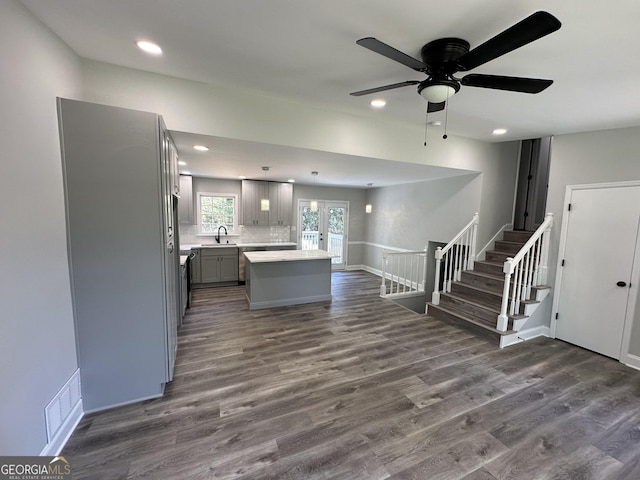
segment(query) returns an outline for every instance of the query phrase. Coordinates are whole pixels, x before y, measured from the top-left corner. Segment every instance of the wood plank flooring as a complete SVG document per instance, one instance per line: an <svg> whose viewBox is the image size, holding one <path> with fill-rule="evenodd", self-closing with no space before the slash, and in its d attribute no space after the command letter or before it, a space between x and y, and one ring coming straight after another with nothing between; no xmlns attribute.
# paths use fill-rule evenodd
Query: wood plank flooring
<svg viewBox="0 0 640 480"><path fill-rule="evenodd" d="M363 272L339 272L332 275L333 302L249 311L242 286L196 290L180 334L174 381L167 386L164 397L85 416L63 451L77 479L386 479L466 480L541 479L619 480L640 478L640 373L613 360L558 341L542 338L502 350L460 329L378 297L379 278Z"/></svg>

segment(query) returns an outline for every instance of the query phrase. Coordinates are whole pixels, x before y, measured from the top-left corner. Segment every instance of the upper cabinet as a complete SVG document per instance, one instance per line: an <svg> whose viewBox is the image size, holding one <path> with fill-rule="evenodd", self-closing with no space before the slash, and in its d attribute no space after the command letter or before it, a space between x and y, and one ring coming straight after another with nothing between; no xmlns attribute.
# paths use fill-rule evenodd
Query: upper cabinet
<svg viewBox="0 0 640 480"><path fill-rule="evenodd" d="M291 225L293 194L293 185L289 183L281 183L269 182L269 189L270 211L269 213L270 225L279 226L286 226Z"/></svg>
<svg viewBox="0 0 640 480"><path fill-rule="evenodd" d="M193 183L192 176L188 175L179 175L180 198L178 201L178 214L179 222L185 224L194 225Z"/></svg>
<svg viewBox="0 0 640 480"><path fill-rule="evenodd" d="M242 224L246 226L269 226L269 210L262 210L262 200L268 199L269 192L268 183L264 181L242 180L242 209L243 217Z"/></svg>
<svg viewBox="0 0 640 480"><path fill-rule="evenodd" d="M282 183L262 181L246 180L242 180L242 209L243 217L242 224L246 226L267 226L271 225L282 226L287 226L291 224L293 193L293 186L289 183ZM263 200L269 200L269 205L268 210L263 209Z"/></svg>

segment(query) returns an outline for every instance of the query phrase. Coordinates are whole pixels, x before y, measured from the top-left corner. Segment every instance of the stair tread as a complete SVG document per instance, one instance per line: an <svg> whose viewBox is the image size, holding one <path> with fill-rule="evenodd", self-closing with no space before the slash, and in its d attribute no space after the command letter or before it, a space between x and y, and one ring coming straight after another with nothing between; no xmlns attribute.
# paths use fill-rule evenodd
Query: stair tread
<svg viewBox="0 0 640 480"><path fill-rule="evenodd" d="M489 273L476 271L474 270L466 270L462 273L466 273L477 276L491 279L493 280L504 281L504 276L502 275L494 275Z"/></svg>
<svg viewBox="0 0 640 480"><path fill-rule="evenodd" d="M477 307L499 314L500 310L494 306L489 305L480 303L469 299L463 296L454 294L449 292L444 292L440 295L450 297L454 299L459 300Z"/></svg>
<svg viewBox="0 0 640 480"><path fill-rule="evenodd" d="M502 335L508 335L516 332L512 330L501 331L491 326L486 322L476 319L470 317L463 312L458 309L448 307L444 307L441 305L434 305L429 302L429 306L442 310L450 314L458 317L463 320L468 322L497 334Z"/></svg>
<svg viewBox="0 0 640 480"><path fill-rule="evenodd" d="M483 309L494 313L499 316L500 312L500 309L493 306L488 305L476 302L472 300L467 299L466 297L450 293L451 292L443 292L440 296L448 296L472 305L475 307ZM514 315L508 314L508 318L517 319L527 318L527 315L519 314ZM533 303L539 303L538 301Z"/></svg>
<svg viewBox="0 0 640 480"><path fill-rule="evenodd" d="M489 294L498 297L502 298L502 292L497 292L492 290L488 290L478 286L463 282L453 282L463 285L464 287L476 290L479 292Z"/></svg>
<svg viewBox="0 0 640 480"><path fill-rule="evenodd" d="M502 267L504 264L504 262L497 262L489 260L476 260L475 263Z"/></svg>

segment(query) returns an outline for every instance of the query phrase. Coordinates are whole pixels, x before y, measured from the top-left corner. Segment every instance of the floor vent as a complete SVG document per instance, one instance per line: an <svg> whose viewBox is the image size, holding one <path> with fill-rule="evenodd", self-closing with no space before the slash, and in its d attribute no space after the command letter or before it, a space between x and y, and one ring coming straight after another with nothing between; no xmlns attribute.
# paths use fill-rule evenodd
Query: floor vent
<svg viewBox="0 0 640 480"><path fill-rule="evenodd" d="M45 413L48 441L51 442L60 427L65 421L74 408L81 399L80 377L80 373L78 368L66 383L57 393L51 401L45 408Z"/></svg>

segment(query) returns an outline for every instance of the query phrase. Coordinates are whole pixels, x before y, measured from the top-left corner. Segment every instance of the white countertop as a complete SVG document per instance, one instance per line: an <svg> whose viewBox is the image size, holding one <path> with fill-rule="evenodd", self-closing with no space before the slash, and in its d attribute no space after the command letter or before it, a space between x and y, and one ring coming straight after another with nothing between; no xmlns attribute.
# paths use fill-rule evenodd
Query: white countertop
<svg viewBox="0 0 640 480"><path fill-rule="evenodd" d="M325 250L282 250L280 251L267 251L245 252L244 255L250 263L268 263L294 261L307 260L317 260L330 259L334 256Z"/></svg>
<svg viewBox="0 0 640 480"><path fill-rule="evenodd" d="M270 247L287 246L289 247L298 245L294 242L266 242L248 243L244 243L240 242L236 244L239 247Z"/></svg>

